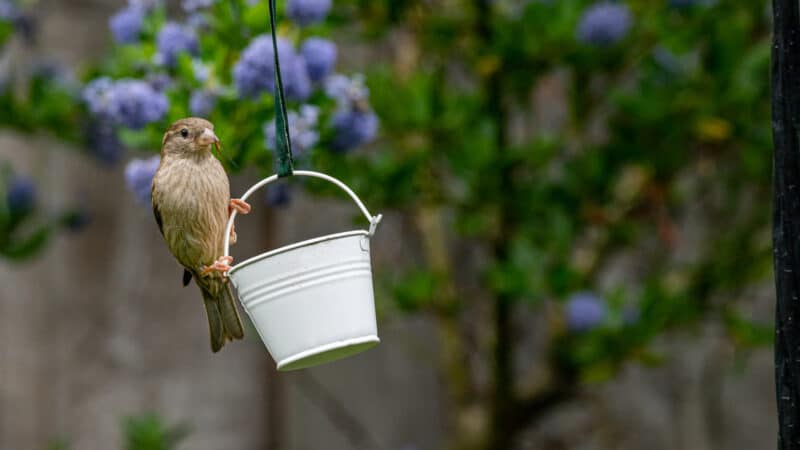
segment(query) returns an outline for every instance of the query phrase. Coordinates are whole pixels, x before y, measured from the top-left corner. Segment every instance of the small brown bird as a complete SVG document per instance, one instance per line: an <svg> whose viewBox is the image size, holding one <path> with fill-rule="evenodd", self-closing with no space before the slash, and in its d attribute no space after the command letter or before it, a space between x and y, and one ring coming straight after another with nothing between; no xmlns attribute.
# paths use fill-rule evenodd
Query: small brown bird
<svg viewBox="0 0 800 450"><path fill-rule="evenodd" d="M210 122L200 118L184 118L172 124L163 137L160 164L152 183L152 205L156 221L169 249L180 264L184 266L183 285L187 286L193 277L201 290L209 322L211 347L213 352L218 352L228 340L241 339L243 335L243 327L227 280L223 274L230 269L231 257L223 256L225 227L231 211L235 209L242 214L250 212L250 205L239 199L231 199L229 181L222 165L210 152L213 145L219 150L219 141ZM235 234L232 230L231 240L235 242Z"/></svg>

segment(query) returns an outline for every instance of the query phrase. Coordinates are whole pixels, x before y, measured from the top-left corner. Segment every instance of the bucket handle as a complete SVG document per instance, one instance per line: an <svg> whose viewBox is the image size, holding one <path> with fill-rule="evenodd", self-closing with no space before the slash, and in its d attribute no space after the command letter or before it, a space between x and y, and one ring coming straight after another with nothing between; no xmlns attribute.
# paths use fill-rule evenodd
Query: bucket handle
<svg viewBox="0 0 800 450"><path fill-rule="evenodd" d="M368 232L369 237L373 236L382 218L381 214L374 216L371 215L363 203L355 193L346 185L338 179L322 173L311 171L299 170L295 170L292 175L310 177L322 179L330 182L336 185L348 194L366 217L370 224ZM277 180L280 176L276 174L262 180L247 190L240 199L244 201L252 195L255 191L264 186ZM225 231L224 246L224 255L229 256L230 239L231 231L238 211L233 210L230 217Z"/></svg>

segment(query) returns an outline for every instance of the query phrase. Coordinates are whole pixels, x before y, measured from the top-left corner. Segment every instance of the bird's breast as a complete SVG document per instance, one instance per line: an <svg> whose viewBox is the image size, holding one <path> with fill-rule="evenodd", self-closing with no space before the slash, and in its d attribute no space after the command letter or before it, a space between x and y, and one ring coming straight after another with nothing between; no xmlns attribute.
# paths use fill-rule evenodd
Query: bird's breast
<svg viewBox="0 0 800 450"><path fill-rule="evenodd" d="M171 251L182 264L189 267L197 267L210 264L222 255L224 232L228 215L228 205L230 197L228 178L219 162L209 154L208 159L199 161L183 159L164 162L154 178L154 200L158 206L162 219L162 225L164 236Z"/></svg>

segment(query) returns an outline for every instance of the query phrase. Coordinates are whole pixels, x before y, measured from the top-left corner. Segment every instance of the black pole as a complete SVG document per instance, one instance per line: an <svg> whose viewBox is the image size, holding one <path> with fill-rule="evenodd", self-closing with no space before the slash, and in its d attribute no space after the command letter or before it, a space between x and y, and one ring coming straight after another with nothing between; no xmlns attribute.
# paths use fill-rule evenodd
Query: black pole
<svg viewBox="0 0 800 450"><path fill-rule="evenodd" d="M779 421L778 450L800 450L800 370L800 142L798 138L800 83L800 19L798 13L798 0L773 0L774 38L772 57L772 120L774 145L773 224L774 262L777 297L775 347L776 390Z"/></svg>

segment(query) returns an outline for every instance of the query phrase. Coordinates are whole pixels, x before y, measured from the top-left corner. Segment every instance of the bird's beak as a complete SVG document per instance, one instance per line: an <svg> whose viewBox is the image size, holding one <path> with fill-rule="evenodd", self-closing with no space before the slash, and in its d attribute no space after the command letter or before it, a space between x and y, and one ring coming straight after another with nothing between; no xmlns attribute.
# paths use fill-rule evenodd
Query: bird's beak
<svg viewBox="0 0 800 450"><path fill-rule="evenodd" d="M214 144L218 148L219 143L219 139L211 129L205 128L198 138L198 143L202 146L206 146Z"/></svg>

